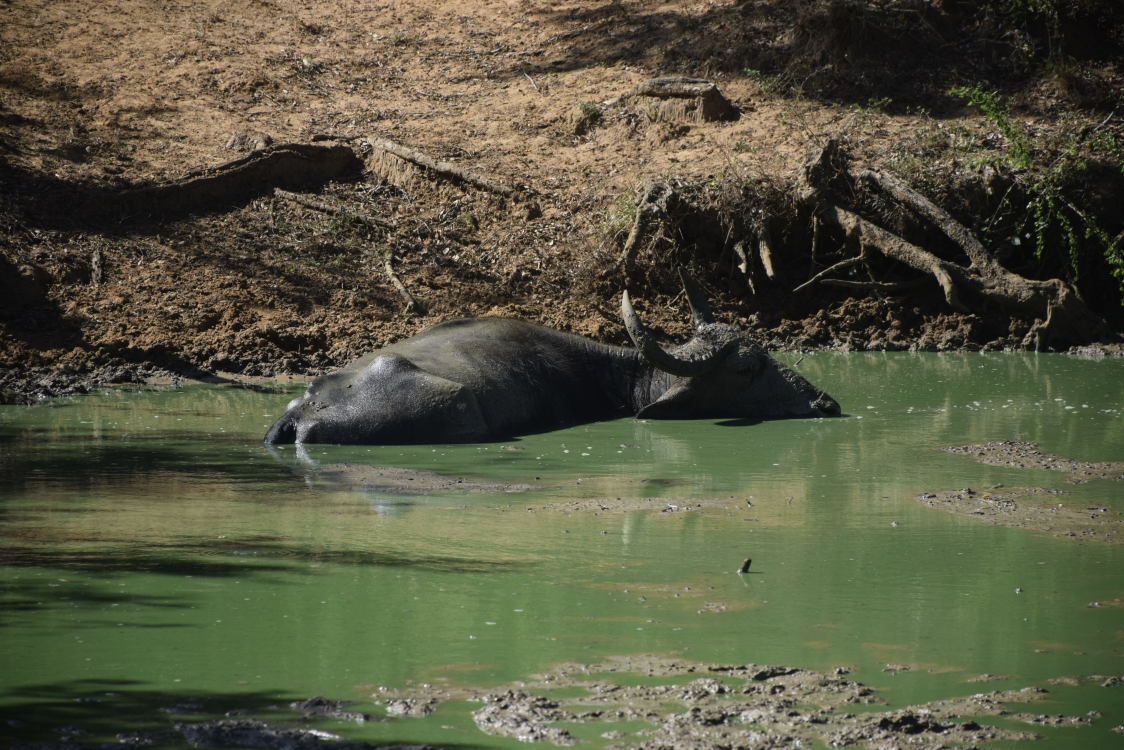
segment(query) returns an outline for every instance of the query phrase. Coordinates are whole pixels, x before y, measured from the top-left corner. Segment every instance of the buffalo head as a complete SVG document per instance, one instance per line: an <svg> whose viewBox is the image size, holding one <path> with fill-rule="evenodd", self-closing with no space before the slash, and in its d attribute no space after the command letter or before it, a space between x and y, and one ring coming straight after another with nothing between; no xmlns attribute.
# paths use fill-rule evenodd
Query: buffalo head
<svg viewBox="0 0 1124 750"><path fill-rule="evenodd" d="M622 317L631 340L650 365L671 376L670 386L655 400L643 407L636 416L640 418L723 418L772 419L788 417L839 416L841 409L836 401L795 372L772 358L766 350L737 328L716 322L706 299L698 285L688 274L680 272L697 332L690 341L670 351L664 350L641 322L625 291L622 300Z"/></svg>

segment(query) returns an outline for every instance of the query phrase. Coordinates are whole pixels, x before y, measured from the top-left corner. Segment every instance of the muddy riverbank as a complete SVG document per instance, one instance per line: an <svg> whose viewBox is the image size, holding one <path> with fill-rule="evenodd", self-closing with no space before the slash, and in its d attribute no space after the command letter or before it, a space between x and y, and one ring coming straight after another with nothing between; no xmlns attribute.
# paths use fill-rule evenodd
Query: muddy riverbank
<svg viewBox="0 0 1124 750"><path fill-rule="evenodd" d="M1118 355L1124 320L1114 247L1122 227L1121 120L1111 114L1120 80L1118 43L1106 41L1098 57L1070 71L1064 85L1035 58L1034 25L1003 22L1003 8L900 10L891 2L871 3L861 28L893 28L913 41L907 50L852 38L831 2L772 6L611 3L511 10L491 3L404 3L392 10L351 3L314 9L286 2L222 13L196 7L120 10L64 3L5 5L0 90L0 401L21 403L160 376L313 376L447 319L485 315L512 316L616 344L628 343L619 315L620 292L627 287L645 320L665 342L683 341L691 328L674 271L683 264L702 280L719 320L740 325L773 349L977 351L1036 348ZM1073 288L1044 307L991 304L966 288L958 297L900 258L854 254L854 237L818 219L800 197L804 159L828 142L838 143L852 170L883 169L899 174L988 242L986 249L1008 272L1036 282L1057 278ZM872 193L850 206L962 269L963 251L905 207L881 207ZM652 96L654 79L705 78L719 115ZM650 231L637 233L638 206L653 180L666 182L668 194ZM974 51L991 45L999 24L1029 55L1017 65ZM1002 90L984 107L950 91L986 79ZM1105 322L1091 328L1069 314L1078 303ZM798 69L820 81L812 92L796 85ZM1120 19L1110 13L1090 27L1116 30ZM432 168L394 154L421 153Z"/></svg>

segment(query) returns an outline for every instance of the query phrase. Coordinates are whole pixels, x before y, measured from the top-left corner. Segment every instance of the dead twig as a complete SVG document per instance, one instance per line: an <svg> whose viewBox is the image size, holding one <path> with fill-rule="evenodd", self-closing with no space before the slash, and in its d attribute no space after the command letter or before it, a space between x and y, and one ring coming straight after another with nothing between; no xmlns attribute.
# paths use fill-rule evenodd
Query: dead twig
<svg viewBox="0 0 1124 750"><path fill-rule="evenodd" d="M846 259L837 263L815 275L815 276L794 289L793 293L798 292L811 285L819 281L825 277L839 270L853 266L864 261L867 257L865 246L859 256Z"/></svg>
<svg viewBox="0 0 1124 750"><path fill-rule="evenodd" d="M325 213L334 215L341 210L345 211L359 222L374 229L398 229L395 224L378 219L365 214L348 211L340 207L335 207L325 202L303 195L275 188L273 193L280 198Z"/></svg>
<svg viewBox="0 0 1124 750"><path fill-rule="evenodd" d="M921 286L928 282L928 278L921 278L902 282L855 281L835 279L824 279L819 282L823 285L839 287L858 290L891 292L907 290Z"/></svg>
<svg viewBox="0 0 1124 750"><path fill-rule="evenodd" d="M392 264L392 256L388 254L385 261L384 269L392 284L402 297L406 304L405 312L420 314L424 314L424 310L422 306L413 296L394 272Z"/></svg>
<svg viewBox="0 0 1124 750"><path fill-rule="evenodd" d="M513 189L488 179L477 176L465 169L449 162L438 161L427 155L413 149L391 141L375 137L368 137L368 141L371 145L400 158L428 169L447 178L467 183L485 191L507 197L514 195Z"/></svg>

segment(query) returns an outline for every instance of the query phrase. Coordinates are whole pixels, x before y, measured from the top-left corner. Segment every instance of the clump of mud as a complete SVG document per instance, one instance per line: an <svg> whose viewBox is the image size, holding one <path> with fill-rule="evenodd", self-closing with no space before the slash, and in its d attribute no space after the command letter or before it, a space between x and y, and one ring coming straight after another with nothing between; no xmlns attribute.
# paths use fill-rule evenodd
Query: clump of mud
<svg viewBox="0 0 1124 750"><path fill-rule="evenodd" d="M530 741L549 741L556 745L576 744L575 738L557 722L606 725L602 737L639 742L643 748L770 748L826 744L832 746L873 743L880 747L937 746L1034 739L1036 733L981 725L968 717L999 716L1036 725L1075 726L1090 723L1088 718L1012 712L1004 704L1040 701L1048 691L1037 688L991 692L892 711L870 711L869 706L885 703L869 688L845 677L845 668L828 673L781 666L707 664L658 656L615 657L596 665L565 663L546 674L491 690L429 686L399 690L382 689L374 696L389 707L403 701L422 701L435 704L451 700L479 702L485 704L472 715L478 727L488 734ZM686 679L677 685L635 686L611 678L618 674ZM648 722L652 727L628 733L613 727L621 721Z"/></svg>
<svg viewBox="0 0 1124 750"><path fill-rule="evenodd" d="M1067 480L1074 483L1085 482L1094 479L1124 480L1124 462L1087 462L1045 454L1038 451L1038 444L1012 441L997 441L984 444L946 447L944 450L955 455L962 455L974 458L977 462L989 465L1013 468L1041 468L1062 471L1070 475Z"/></svg>
<svg viewBox="0 0 1124 750"><path fill-rule="evenodd" d="M1052 533L1056 536L1112 544L1124 543L1124 523L1117 512L1105 507L1088 506L1084 503L1059 502L1059 498L1070 496L1065 491L1039 488L1000 488L977 492L970 488L922 494L915 497L917 501L931 508L977 520L992 525L1023 528Z"/></svg>
<svg viewBox="0 0 1124 750"><path fill-rule="evenodd" d="M311 719L324 717L363 723L370 720L370 716L364 713L347 711L343 710L343 706L347 705L348 701L333 701L320 696L316 696L307 700L292 702L290 708L301 712L306 719Z"/></svg>

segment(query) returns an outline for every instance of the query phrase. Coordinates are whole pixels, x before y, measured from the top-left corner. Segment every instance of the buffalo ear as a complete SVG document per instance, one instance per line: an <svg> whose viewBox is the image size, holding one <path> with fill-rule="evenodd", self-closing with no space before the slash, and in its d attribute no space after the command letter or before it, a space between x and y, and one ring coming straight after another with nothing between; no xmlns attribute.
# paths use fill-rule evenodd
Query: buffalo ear
<svg viewBox="0 0 1124 750"><path fill-rule="evenodd" d="M682 384L678 384L673 386L654 402L644 407L637 413L636 418L641 419L685 419L692 417L692 411L690 407L691 395L689 386Z"/></svg>

